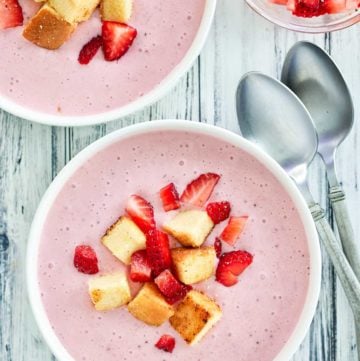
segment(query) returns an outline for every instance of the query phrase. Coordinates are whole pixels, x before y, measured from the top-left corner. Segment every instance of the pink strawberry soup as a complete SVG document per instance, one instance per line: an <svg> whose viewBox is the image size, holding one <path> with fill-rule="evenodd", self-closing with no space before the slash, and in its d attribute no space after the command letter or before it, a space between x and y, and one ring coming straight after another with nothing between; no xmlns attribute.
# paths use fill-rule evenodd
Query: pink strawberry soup
<svg viewBox="0 0 360 361"><path fill-rule="evenodd" d="M272 361L289 338L297 323L305 301L309 284L310 259L303 225L292 201L279 183L269 171L254 158L236 147L207 135L174 131L135 136L109 146L95 155L76 171L60 192L47 217L42 233L38 259L38 275L42 301L53 330L70 355L77 361L176 360L196 360L219 361L226 355L226 361ZM104 273L122 270L124 266L101 244L100 239L108 227L123 213L128 196L135 193L144 197L154 205L158 227L177 212L164 213L158 191L169 182L174 182L180 193L193 178L205 172L217 172L221 178L209 201L230 200L234 215L249 215L249 221L241 238L237 242L234 248L246 250L254 255L254 261L239 278L239 283L232 287L227 288L211 279L195 286L217 301L223 312L222 318L200 343L189 347L168 323L158 328L147 326L130 315L125 307L107 312L97 312L92 305L88 293L87 283L91 276L80 273L73 267L73 256L76 245L85 243L93 247L98 256L100 272ZM164 332L176 337L176 347L172 355L159 350L153 346ZM226 224L226 220L216 226L205 243L211 246Z"/></svg>
<svg viewBox="0 0 360 361"><path fill-rule="evenodd" d="M132 19L128 22L138 30L138 35L128 53L118 61L106 62L100 50L89 65L80 65L77 60L81 47L95 36L101 33L101 22L97 13L87 22L80 24L70 40L57 50L51 51L40 48L22 38L23 27L19 27L0 31L0 95L30 109L50 114L72 116L89 115L112 110L132 102L155 88L181 61L189 49L199 28L206 0L159 0L155 2L147 0L135 0ZM20 0L24 13L24 24L37 10L39 5L32 0Z"/></svg>

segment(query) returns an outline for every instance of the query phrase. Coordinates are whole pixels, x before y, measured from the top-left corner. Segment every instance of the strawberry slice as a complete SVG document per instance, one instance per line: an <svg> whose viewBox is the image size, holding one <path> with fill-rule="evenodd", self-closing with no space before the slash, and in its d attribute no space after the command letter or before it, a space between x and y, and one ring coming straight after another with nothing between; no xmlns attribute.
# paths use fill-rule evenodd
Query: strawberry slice
<svg viewBox="0 0 360 361"><path fill-rule="evenodd" d="M98 264L98 260L95 252L92 247L85 245L80 245L75 248L74 258L73 262L75 267L80 272L87 274L95 274L99 272Z"/></svg>
<svg viewBox="0 0 360 361"><path fill-rule="evenodd" d="M113 61L118 59L122 57L129 49L137 35L137 30L134 28L126 24L109 21L103 21L102 26L103 48L104 56L107 61Z"/></svg>
<svg viewBox="0 0 360 361"><path fill-rule="evenodd" d="M171 267L172 261L169 244L169 240L168 235L158 230L150 230L146 236L146 247L147 257L151 268L155 276L157 276L163 271Z"/></svg>
<svg viewBox="0 0 360 361"><path fill-rule="evenodd" d="M97 36L92 38L89 42L84 45L79 54L78 61L80 64L85 65L89 63L96 54L102 45L103 41L101 36Z"/></svg>
<svg viewBox="0 0 360 361"><path fill-rule="evenodd" d="M160 291L163 295L169 304L173 304L179 301L181 301L192 288L193 287L185 285L180 283L168 269L166 269L157 276L154 280Z"/></svg>
<svg viewBox="0 0 360 361"><path fill-rule="evenodd" d="M187 185L186 189L185 189L180 198L181 202L193 205L199 207L203 207L211 195L215 186L218 182L220 178L219 174L211 173L205 173L207 174L202 174L197 178Z"/></svg>
<svg viewBox="0 0 360 361"><path fill-rule="evenodd" d="M229 217L231 210L231 206L229 202L225 201L221 202L217 202L209 203L206 208L206 210L209 216L212 220L214 224L217 224L225 220Z"/></svg>
<svg viewBox="0 0 360 361"><path fill-rule="evenodd" d="M243 231L248 219L248 216L243 216L239 217L230 217L229 221L227 225L223 231L220 236L221 239L226 242L230 245L233 246L235 243L237 239L241 234Z"/></svg>
<svg viewBox="0 0 360 361"><path fill-rule="evenodd" d="M163 207L166 212L169 211L178 209L180 206L179 195L173 183L171 183L161 189L160 192L160 197L162 201Z"/></svg>
<svg viewBox="0 0 360 361"><path fill-rule="evenodd" d="M148 282L152 280L151 276L152 270L148 261L147 256L146 250L141 250L133 253L131 257L130 272L130 279L134 282Z"/></svg>
<svg viewBox="0 0 360 361"><path fill-rule="evenodd" d="M142 231L146 233L151 230L156 228L155 227L154 211L151 204L143 198L137 195L132 195L129 199L126 206L126 210L132 219Z"/></svg>
<svg viewBox="0 0 360 361"><path fill-rule="evenodd" d="M13 27L19 26L23 24L23 15L22 8L19 3L18 0L0 0L0 29L12 28Z"/></svg>
<svg viewBox="0 0 360 361"><path fill-rule="evenodd" d="M238 276L253 262L253 257L249 252L239 250L225 253L221 256L216 272L216 281L217 281L227 287L232 286L238 282Z"/></svg>
<svg viewBox="0 0 360 361"><path fill-rule="evenodd" d="M222 253L222 244L220 238L216 237L214 244L214 248L216 253L216 257L219 258L220 258L220 257Z"/></svg>
<svg viewBox="0 0 360 361"><path fill-rule="evenodd" d="M163 335L162 335L155 345L157 348L166 352L172 353L175 347L175 338L169 335L165 334Z"/></svg>

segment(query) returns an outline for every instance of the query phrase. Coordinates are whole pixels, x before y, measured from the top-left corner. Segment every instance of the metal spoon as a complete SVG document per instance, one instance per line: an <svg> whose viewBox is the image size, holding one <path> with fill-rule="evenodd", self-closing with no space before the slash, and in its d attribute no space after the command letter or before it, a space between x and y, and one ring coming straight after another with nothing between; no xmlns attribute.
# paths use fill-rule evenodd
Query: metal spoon
<svg viewBox="0 0 360 361"><path fill-rule="evenodd" d="M236 105L239 125L244 137L256 143L278 162L295 182L304 196L314 219L319 235L331 259L353 311L356 327L360 329L360 284L349 264L330 226L325 218L325 213L317 203L315 203L308 187L307 178L308 166L312 161L317 151L318 142L315 128L310 115L303 104L295 94L279 81L260 73L248 73L241 80L238 87L236 97ZM360 347L360 338L357 343Z"/></svg>
<svg viewBox="0 0 360 361"><path fill-rule="evenodd" d="M345 254L356 275L360 281L360 243L356 242L345 201L345 195L337 180L335 164L335 155L338 147L348 135L353 125L354 117L353 105L350 93L343 77L336 65L326 52L314 44L307 42L298 42L289 52L285 61L282 73L282 80L302 101L310 112L317 130L319 141L318 151L325 163L330 187L329 198L333 207L340 236Z"/></svg>

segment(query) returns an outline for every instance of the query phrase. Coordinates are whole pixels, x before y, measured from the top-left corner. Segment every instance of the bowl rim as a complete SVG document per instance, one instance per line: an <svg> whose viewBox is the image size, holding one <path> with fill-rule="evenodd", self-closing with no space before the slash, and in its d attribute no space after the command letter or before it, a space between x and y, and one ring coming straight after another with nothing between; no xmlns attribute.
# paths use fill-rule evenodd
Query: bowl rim
<svg viewBox="0 0 360 361"><path fill-rule="evenodd" d="M317 232L311 214L305 201L293 182L278 164L258 147L235 133L213 125L182 120L167 119L135 124L115 131L99 139L82 150L60 171L46 191L35 214L29 234L26 258L26 279L28 296L33 314L43 337L53 353L60 361L74 361L58 339L49 322L40 294L40 289L38 281L38 248L40 244L42 230L52 205L64 185L77 170L88 160L100 151L115 143L137 135L163 131L184 131L211 136L234 145L255 158L273 174L293 201L303 224L308 244L310 259L310 274L308 291L302 311L296 326L287 342L276 357L274 361L288 361L296 351L305 337L315 313L320 293L321 275L321 252Z"/></svg>
<svg viewBox="0 0 360 361"><path fill-rule="evenodd" d="M126 116L141 110L146 107L153 104L164 96L177 84L179 80L191 67L203 48L211 27L217 4L217 0L206 0L201 22L195 37L190 47L183 58L157 86L143 96L123 106L111 110L93 114L81 116L63 115L55 115L32 109L21 105L7 97L0 94L0 108L18 117L34 122L52 126L86 126L106 123Z"/></svg>
<svg viewBox="0 0 360 361"><path fill-rule="evenodd" d="M252 9L258 14L270 22L279 26L286 29L299 32L306 33L314 34L337 31L344 29L353 25L360 22L360 12L354 12L353 16L347 18L334 24L330 25L325 25L315 26L311 25L307 26L305 25L301 25L291 24L276 18L274 18L265 11L263 11L255 4L253 0L246 0L247 5Z"/></svg>

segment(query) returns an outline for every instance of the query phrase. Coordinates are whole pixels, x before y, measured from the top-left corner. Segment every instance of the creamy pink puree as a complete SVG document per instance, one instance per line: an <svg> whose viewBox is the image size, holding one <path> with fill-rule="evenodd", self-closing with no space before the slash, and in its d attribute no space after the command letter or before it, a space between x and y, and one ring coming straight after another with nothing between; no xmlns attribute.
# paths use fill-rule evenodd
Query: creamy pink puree
<svg viewBox="0 0 360 361"><path fill-rule="evenodd" d="M256 160L242 151L224 142L211 137L180 132L170 132L138 136L110 146L89 160L64 186L49 214L42 235L39 256L39 279L43 302L54 331L70 354L78 361L167 360L218 361L226 357L226 361L270 361L278 353L294 329L304 304L309 282L309 255L302 223L292 201L269 171ZM85 243L93 246L98 255L101 272L111 272L123 269L121 262L115 259L100 242L101 237L109 226L123 213L127 197L134 193L144 196L154 205L159 226L175 213L166 214L162 211L158 193L159 189L170 182L174 182L180 191L196 176L207 171L220 173L222 177L211 200L231 200L234 215L249 214L250 220L243 235L235 247L245 249L255 255L254 262L240 278L239 283L235 287L226 288L212 279L196 286L217 300L223 311L223 317L198 345L189 347L167 323L158 328L148 326L132 317L124 307L110 312L102 313L95 311L90 301L87 289L87 282L91 276L80 273L73 267L73 253L76 245ZM156 349L153 345L164 332L176 336L177 346L171 355ZM216 227L207 240L207 244L212 244L226 222Z"/></svg>
<svg viewBox="0 0 360 361"><path fill-rule="evenodd" d="M56 51L42 49L27 41L21 36L23 27L0 31L0 94L25 107L51 114L72 115L87 115L111 110L129 103L152 90L167 76L186 54L198 30L204 10L205 0L135 0L133 15L129 23L138 29L138 36L128 53L117 62L106 62L100 51L89 65L85 66L78 64L77 59L80 50L85 43L101 32L101 24L97 13L88 21L81 24L68 42ZM33 0L20 0L25 14L25 21L35 13L38 6Z"/></svg>

